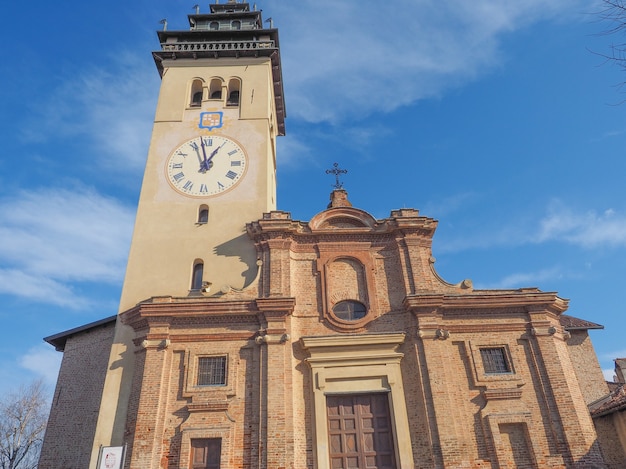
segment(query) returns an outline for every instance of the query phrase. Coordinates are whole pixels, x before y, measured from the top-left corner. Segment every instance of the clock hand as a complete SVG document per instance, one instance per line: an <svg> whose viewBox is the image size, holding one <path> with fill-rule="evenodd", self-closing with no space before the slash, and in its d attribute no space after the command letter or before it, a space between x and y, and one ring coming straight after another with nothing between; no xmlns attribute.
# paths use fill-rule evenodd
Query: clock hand
<svg viewBox="0 0 626 469"><path fill-rule="evenodd" d="M206 172L209 168L206 153L204 142L204 139L200 136L203 159L200 159L200 156L198 152L198 157L200 161L200 167L199 172L203 172L202 173Z"/></svg>
<svg viewBox="0 0 626 469"><path fill-rule="evenodd" d="M198 144L194 141L193 141L189 143L189 146L196 152L200 165L200 171L202 171L203 163L203 161L198 148ZM202 146L202 149L204 153L204 146Z"/></svg>
<svg viewBox="0 0 626 469"><path fill-rule="evenodd" d="M212 161L211 161L216 154L217 154L220 149L224 144L223 142L222 145L221 145L214 150L210 155L206 161L205 167L207 171L208 170L213 166L213 165Z"/></svg>

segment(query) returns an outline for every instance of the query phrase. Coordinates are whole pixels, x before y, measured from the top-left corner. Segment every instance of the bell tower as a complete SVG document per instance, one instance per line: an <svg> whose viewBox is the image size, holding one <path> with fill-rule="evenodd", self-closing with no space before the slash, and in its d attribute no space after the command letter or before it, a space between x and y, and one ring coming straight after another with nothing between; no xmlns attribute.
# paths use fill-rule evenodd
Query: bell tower
<svg viewBox="0 0 626 469"><path fill-rule="evenodd" d="M251 10L249 4L233 1L210 5L210 12L188 15L189 30L168 30L166 21L158 36L162 49L152 54L162 80L120 307L121 312L150 297L164 295L181 296L244 288L252 283L256 275L256 253L245 232L245 224L276 208L276 137L284 134L285 113L277 29L265 29L260 11Z"/></svg>
<svg viewBox="0 0 626 469"><path fill-rule="evenodd" d="M201 13L197 6L194 14L188 15L189 30L170 30L166 20L158 34L161 49L152 53L161 83L119 310L120 314L130 311L142 302L161 297L169 299L172 308L194 299L220 302L220 296L230 292L254 298L259 265L254 244L246 232L246 223L262 218L263 214L276 209L276 138L285 134L285 111L278 34L270 21L267 29L261 13L247 3L230 0L226 3L212 4L208 13ZM123 444L135 365L135 332L118 318L100 408L91 459L94 466L100 446Z"/></svg>

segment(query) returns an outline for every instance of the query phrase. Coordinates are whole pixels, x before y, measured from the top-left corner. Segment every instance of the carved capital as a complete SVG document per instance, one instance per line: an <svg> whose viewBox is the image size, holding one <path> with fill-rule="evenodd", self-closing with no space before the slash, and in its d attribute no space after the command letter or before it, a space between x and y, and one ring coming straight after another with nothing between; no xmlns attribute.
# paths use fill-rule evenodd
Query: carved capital
<svg viewBox="0 0 626 469"><path fill-rule="evenodd" d="M290 338L290 335L286 333L282 334L267 334L261 335L255 338L255 342L257 345L266 344L283 344L288 342Z"/></svg>
<svg viewBox="0 0 626 469"><path fill-rule="evenodd" d="M144 339L139 345L140 349L146 350L149 349L156 349L158 350L163 349L167 349L171 343L170 339Z"/></svg>

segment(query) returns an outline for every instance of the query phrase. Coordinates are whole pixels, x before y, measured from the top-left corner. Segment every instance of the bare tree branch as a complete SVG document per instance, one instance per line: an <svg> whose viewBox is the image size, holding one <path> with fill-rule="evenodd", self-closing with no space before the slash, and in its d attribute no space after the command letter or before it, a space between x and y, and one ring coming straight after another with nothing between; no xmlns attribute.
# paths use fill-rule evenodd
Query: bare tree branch
<svg viewBox="0 0 626 469"><path fill-rule="evenodd" d="M622 34L626 33L626 0L603 0L604 8L597 14L601 21L609 24L609 27L600 34L607 35ZM621 67L626 69L626 42L621 42L610 46L611 53L606 55L604 54L599 54L608 60L616 62Z"/></svg>
<svg viewBox="0 0 626 469"><path fill-rule="evenodd" d="M45 389L42 381L35 381L28 385L20 387L17 391L0 398L0 469L36 469L42 442L46 426L48 405L45 395Z"/></svg>

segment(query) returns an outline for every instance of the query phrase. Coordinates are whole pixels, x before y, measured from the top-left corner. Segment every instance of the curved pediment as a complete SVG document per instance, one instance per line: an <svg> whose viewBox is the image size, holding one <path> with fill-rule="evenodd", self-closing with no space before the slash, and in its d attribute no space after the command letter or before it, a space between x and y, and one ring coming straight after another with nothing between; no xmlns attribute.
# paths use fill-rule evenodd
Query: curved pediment
<svg viewBox="0 0 626 469"><path fill-rule="evenodd" d="M376 224L376 220L368 213L362 210L349 207L338 207L326 210L317 214L310 220L309 225L312 230L326 230L349 229L373 229Z"/></svg>

